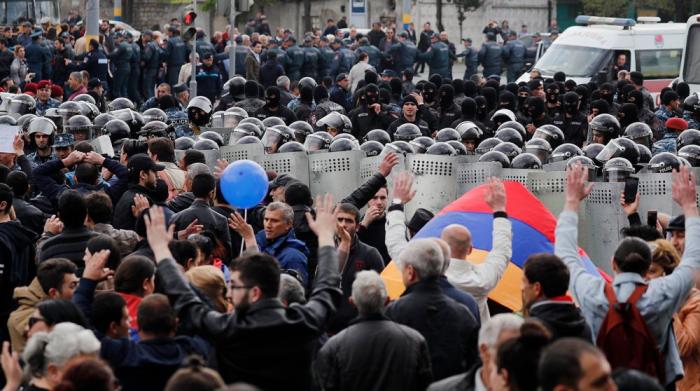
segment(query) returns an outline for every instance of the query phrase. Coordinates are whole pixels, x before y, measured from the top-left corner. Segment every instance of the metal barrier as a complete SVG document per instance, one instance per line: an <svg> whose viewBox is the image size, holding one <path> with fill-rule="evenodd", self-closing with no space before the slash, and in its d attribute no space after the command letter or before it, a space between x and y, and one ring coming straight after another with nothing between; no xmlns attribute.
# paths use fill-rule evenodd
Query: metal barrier
<svg viewBox="0 0 700 391"><path fill-rule="evenodd" d="M336 200L340 200L346 197L360 185L360 164L361 160L364 155L364 151L347 151L345 152L337 152L317 154L312 154L308 156L309 162L309 185L312 196L328 193L333 194Z"/></svg>
<svg viewBox="0 0 700 391"><path fill-rule="evenodd" d="M640 202L638 212L643 221L646 221L645 217L648 211L653 210L672 215L682 213L679 206L672 200L672 183L671 174L666 174L645 173L643 174L638 174L639 181L638 192L640 196Z"/></svg>
<svg viewBox="0 0 700 391"><path fill-rule="evenodd" d="M220 150L206 150L202 151L199 151L204 154L205 158L205 164L213 171L216 166L216 162L220 157Z"/></svg>
<svg viewBox="0 0 700 391"><path fill-rule="evenodd" d="M226 145L220 148L221 158L229 162L230 163L239 160L250 160L258 162L262 161L265 155L264 150L261 144L244 144L242 145L234 145L230 146Z"/></svg>
<svg viewBox="0 0 700 391"><path fill-rule="evenodd" d="M460 198L459 197L473 188L486 182L489 177L498 177L502 169L501 163L493 162L471 163L464 163L458 163L456 177L457 181L456 198Z"/></svg>
<svg viewBox="0 0 700 391"><path fill-rule="evenodd" d="M562 171L547 172L539 171L533 171L528 174L528 183L526 186L544 205L548 210L556 216L563 210L564 202L564 195L566 184L566 173Z"/></svg>
<svg viewBox="0 0 700 391"><path fill-rule="evenodd" d="M620 230L628 224L619 200L624 188L624 183L594 183L592 191L584 201L584 205L579 214L580 218L579 225L579 244L587 253L594 264L610 273L612 268L610 262L620 240Z"/></svg>
<svg viewBox="0 0 700 391"><path fill-rule="evenodd" d="M279 175L286 174L290 175L301 182L308 186L309 184L309 158L307 154L303 152L291 152L289 153L278 153L264 156L259 163L264 169L274 171Z"/></svg>
<svg viewBox="0 0 700 391"><path fill-rule="evenodd" d="M530 173L539 172L539 170L523 169L514 169L510 168L508 169L502 169L500 173L500 178L505 181L513 181L518 182L529 189L528 184L528 180Z"/></svg>

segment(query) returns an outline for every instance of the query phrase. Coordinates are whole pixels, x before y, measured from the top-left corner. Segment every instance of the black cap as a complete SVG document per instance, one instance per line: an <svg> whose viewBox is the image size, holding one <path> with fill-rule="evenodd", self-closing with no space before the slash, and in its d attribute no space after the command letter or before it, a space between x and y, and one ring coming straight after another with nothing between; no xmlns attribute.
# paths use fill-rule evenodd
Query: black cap
<svg viewBox="0 0 700 391"><path fill-rule="evenodd" d="M102 85L101 80L98 78L91 78L88 82L88 89L92 89Z"/></svg>
<svg viewBox="0 0 700 391"><path fill-rule="evenodd" d="M338 82L343 80L347 78L348 77L346 73L341 73L337 75L335 80Z"/></svg>
<svg viewBox="0 0 700 391"><path fill-rule="evenodd" d="M666 227L666 231L685 231L685 216L681 214L681 215L677 216L670 220L667 229Z"/></svg>
<svg viewBox="0 0 700 391"><path fill-rule="evenodd" d="M417 232L425 226L435 215L431 212L423 208L418 208L415 212L411 219L407 224L407 228L411 229L412 231Z"/></svg>
<svg viewBox="0 0 700 391"><path fill-rule="evenodd" d="M130 157L127 164L127 168L129 172L138 172L148 170L157 171L161 171L166 168L162 165L156 164L148 155L143 153L139 153L134 155Z"/></svg>
<svg viewBox="0 0 700 391"><path fill-rule="evenodd" d="M278 175L276 178L271 181L269 185L269 189L270 191L275 189L279 187L285 187L289 184L294 182L298 182L299 181L295 178L287 174L281 174L283 175Z"/></svg>
<svg viewBox="0 0 700 391"><path fill-rule="evenodd" d="M182 92L188 91L188 89L187 85L183 83L184 84L179 84L175 86L174 85L173 91L177 94L181 93Z"/></svg>

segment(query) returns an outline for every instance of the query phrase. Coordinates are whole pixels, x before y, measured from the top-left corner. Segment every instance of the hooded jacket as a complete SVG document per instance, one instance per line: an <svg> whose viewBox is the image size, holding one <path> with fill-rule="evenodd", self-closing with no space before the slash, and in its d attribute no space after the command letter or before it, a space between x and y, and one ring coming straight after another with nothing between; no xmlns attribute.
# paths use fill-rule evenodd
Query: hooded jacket
<svg viewBox="0 0 700 391"><path fill-rule="evenodd" d="M580 310L576 307L571 298L564 296L564 297L555 299L540 301L533 304L529 311L529 315L542 321L552 333L552 340L567 337L576 337L581 338L589 342L593 341L591 330L582 315Z"/></svg>
<svg viewBox="0 0 700 391"><path fill-rule="evenodd" d="M293 228L287 234L268 242L266 238L264 230L257 233L256 239L260 252L270 255L276 258L280 265L280 269L292 269L297 271L303 276L304 281L308 282L308 263L309 251L305 243L297 239Z"/></svg>
<svg viewBox="0 0 700 391"><path fill-rule="evenodd" d="M37 278L34 278L29 285L15 288L13 298L18 303L18 308L11 313L7 323L13 351L18 352L22 352L27 342L24 332L27 325L28 321L35 309L36 304L47 298L47 294L43 290Z"/></svg>

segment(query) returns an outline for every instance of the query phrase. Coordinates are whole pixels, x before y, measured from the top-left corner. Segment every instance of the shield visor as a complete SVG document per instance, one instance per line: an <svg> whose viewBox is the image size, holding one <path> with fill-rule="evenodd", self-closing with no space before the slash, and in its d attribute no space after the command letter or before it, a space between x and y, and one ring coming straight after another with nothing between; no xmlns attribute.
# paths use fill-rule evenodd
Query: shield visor
<svg viewBox="0 0 700 391"><path fill-rule="evenodd" d="M7 112L7 113L11 115L16 114L19 116L29 113L28 112L29 105L25 102L23 100L17 99L12 99L8 107Z"/></svg>
<svg viewBox="0 0 700 391"><path fill-rule="evenodd" d="M323 149L324 149L325 142L321 137L312 134L312 135L307 136L304 145L307 151L311 152L315 151L319 151Z"/></svg>
<svg viewBox="0 0 700 391"><path fill-rule="evenodd" d="M549 157L549 152L545 149L532 146L527 147L529 146L525 145L524 152L533 154L534 155L541 161L539 162L547 162Z"/></svg>
<svg viewBox="0 0 700 391"><path fill-rule="evenodd" d="M631 173L629 171L618 169L612 169L614 170L609 170L605 172L605 178L607 182L620 182L625 183L626 179L630 177Z"/></svg>
<svg viewBox="0 0 700 391"><path fill-rule="evenodd" d="M223 112L221 113L217 113L213 116L212 123L212 127L217 128L234 128L238 125L242 118L234 113L230 112Z"/></svg>
<svg viewBox="0 0 700 391"><path fill-rule="evenodd" d="M621 156L625 149L616 143L615 140L611 140L596 157L595 160L602 162L607 162L613 158Z"/></svg>
<svg viewBox="0 0 700 391"><path fill-rule="evenodd" d="M266 131L261 140L266 153L270 154L271 153L275 153L277 149L282 138L280 134L275 130L271 128Z"/></svg>
<svg viewBox="0 0 700 391"><path fill-rule="evenodd" d="M65 130L68 133L73 134L76 143L82 141L89 141L95 138L96 129L93 125L92 127L66 127Z"/></svg>
<svg viewBox="0 0 700 391"><path fill-rule="evenodd" d="M538 129L537 129L533 135L532 138L538 138L543 139L550 143L550 146L554 140L554 138L551 133L547 132L546 130Z"/></svg>

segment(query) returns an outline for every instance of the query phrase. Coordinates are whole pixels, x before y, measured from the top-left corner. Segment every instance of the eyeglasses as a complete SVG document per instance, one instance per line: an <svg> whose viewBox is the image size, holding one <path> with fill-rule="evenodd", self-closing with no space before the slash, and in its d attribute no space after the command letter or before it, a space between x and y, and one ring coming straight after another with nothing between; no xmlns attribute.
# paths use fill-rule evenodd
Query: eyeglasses
<svg viewBox="0 0 700 391"><path fill-rule="evenodd" d="M231 284L231 289L233 290L246 289L250 289L253 287L251 286L243 285L239 285Z"/></svg>
<svg viewBox="0 0 700 391"><path fill-rule="evenodd" d="M41 322L45 322L45 319L38 317L30 317L28 320L28 326L30 330L36 323Z"/></svg>

